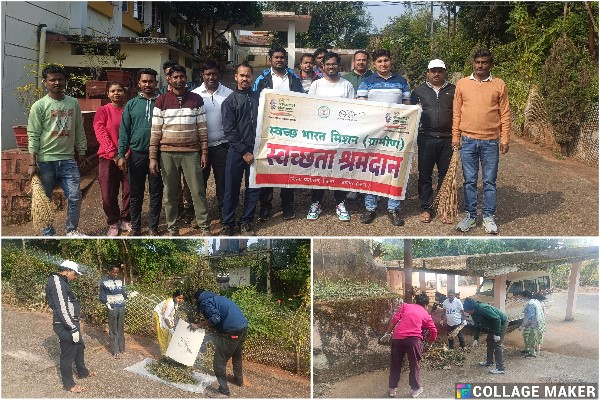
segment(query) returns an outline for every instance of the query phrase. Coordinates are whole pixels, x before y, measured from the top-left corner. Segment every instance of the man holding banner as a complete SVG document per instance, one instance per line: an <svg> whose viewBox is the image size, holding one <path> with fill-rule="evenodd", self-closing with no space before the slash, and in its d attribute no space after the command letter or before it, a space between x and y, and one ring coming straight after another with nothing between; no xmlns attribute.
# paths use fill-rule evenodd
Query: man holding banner
<svg viewBox="0 0 600 400"><path fill-rule="evenodd" d="M283 48L275 48L269 50L269 59L272 66L264 71L256 80L254 84L254 91L260 94L263 89L273 89L292 92L304 93L301 80L292 69L287 67L288 56L287 51ZM267 221L270 217L272 209L273 193L273 187L264 187L261 189L260 200L259 221ZM295 219L294 204L294 188L281 188L280 196L281 200L281 206L285 220Z"/></svg>
<svg viewBox="0 0 600 400"><path fill-rule="evenodd" d="M339 55L333 52L329 52L325 55L324 62L324 74L322 79L314 81L311 85L308 94L352 99L354 98L354 88L350 82L340 77L339 72L339 66L341 59ZM324 189L312 189L311 198L311 205L307 215L307 220L317 220L321 212L321 204L324 194ZM350 215L345 206L346 191L340 190L334 190L334 197L336 205L336 212L340 221L350 221Z"/></svg>
<svg viewBox="0 0 600 400"><path fill-rule="evenodd" d="M390 51L385 49L381 49L373 51L373 59L376 72L362 81L357 90L357 99L382 102L403 104L410 104L410 87L405 79L399 74L391 71L392 64ZM361 218L361 223L366 224L370 224L375 218L378 199L377 195L369 194L365 194L365 212ZM393 226L404 226L404 221L400 215L400 201L392 198L388 198L388 215Z"/></svg>

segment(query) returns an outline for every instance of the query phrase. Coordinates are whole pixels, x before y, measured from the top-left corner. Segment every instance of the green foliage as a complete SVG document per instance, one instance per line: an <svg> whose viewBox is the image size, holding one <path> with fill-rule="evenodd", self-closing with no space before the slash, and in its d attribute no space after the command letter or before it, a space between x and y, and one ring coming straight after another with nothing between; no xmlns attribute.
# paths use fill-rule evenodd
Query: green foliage
<svg viewBox="0 0 600 400"><path fill-rule="evenodd" d="M269 11L292 11L298 14L308 15L312 16L308 32L304 33L296 32L296 46L300 48L315 48L320 47L329 48L367 48L369 41L369 35L372 19L362 1L343 1L339 2L322 1L300 2L288 2L270 1L265 3L265 9ZM284 38L279 37L279 42L285 42Z"/></svg>
<svg viewBox="0 0 600 400"><path fill-rule="evenodd" d="M581 90L590 86L592 72L580 51L568 37L563 36L554 44L550 55L544 64L544 80L541 87L541 91L544 98L544 102L549 119L553 127L556 142L560 144L568 143L578 136L582 116L590 103L589 94L586 90Z"/></svg>
<svg viewBox="0 0 600 400"><path fill-rule="evenodd" d="M363 298L378 297L390 295L394 295L387 286L377 282L363 281L357 281L350 278L344 278L336 281L325 279L321 279L315 280L314 291L313 296L315 300L347 299L356 298Z"/></svg>
<svg viewBox="0 0 600 400"><path fill-rule="evenodd" d="M197 264L188 266L182 283L178 288L183 292L185 301L192 306L189 307L190 311L186 319L188 321L193 321L198 320L199 316L196 312L196 303L195 294L200 289L211 291L215 293L219 293L219 287L216 281L215 275L208 263L204 260L200 260Z"/></svg>
<svg viewBox="0 0 600 400"><path fill-rule="evenodd" d="M598 266L598 259L586 262L582 267L580 275L579 285L582 286L598 287L599 283ZM571 270L571 264L562 264L564 265L555 266L550 269L552 280L553 288L568 289L569 281Z"/></svg>
<svg viewBox="0 0 600 400"><path fill-rule="evenodd" d="M598 265L599 267L598 259L592 260L584 265L582 268L580 276L580 286L587 286L594 287L598 288L599 282L599 272Z"/></svg>
<svg viewBox="0 0 600 400"><path fill-rule="evenodd" d="M163 359L153 361L145 366L146 370L156 376L167 381L183 384L198 384L192 373L192 369L183 365L166 358L161 358Z"/></svg>

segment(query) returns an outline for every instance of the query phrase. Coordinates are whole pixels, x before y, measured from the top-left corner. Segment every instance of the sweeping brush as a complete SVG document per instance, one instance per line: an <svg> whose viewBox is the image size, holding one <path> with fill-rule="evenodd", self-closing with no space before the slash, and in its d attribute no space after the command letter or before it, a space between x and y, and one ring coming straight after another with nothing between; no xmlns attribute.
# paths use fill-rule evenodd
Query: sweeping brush
<svg viewBox="0 0 600 400"><path fill-rule="evenodd" d="M458 214L457 183L456 185L458 167L460 158L458 149L454 149L451 159L449 168L438 193L433 203L432 207L436 208L437 215L438 215L443 223L450 224L454 223Z"/></svg>
<svg viewBox="0 0 600 400"><path fill-rule="evenodd" d="M31 212L33 223L35 227L41 229L53 225L55 214L55 208L53 204L46 194L40 180L39 176L36 173L31 180L31 191L32 195Z"/></svg>

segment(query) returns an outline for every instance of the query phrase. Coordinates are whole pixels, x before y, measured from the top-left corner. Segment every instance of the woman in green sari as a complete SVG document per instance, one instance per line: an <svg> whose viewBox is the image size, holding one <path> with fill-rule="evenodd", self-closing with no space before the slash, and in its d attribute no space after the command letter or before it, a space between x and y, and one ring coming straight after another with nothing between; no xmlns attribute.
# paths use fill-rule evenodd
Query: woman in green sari
<svg viewBox="0 0 600 400"><path fill-rule="evenodd" d="M521 296L528 301L524 309L524 315L522 324L519 329L522 330L525 346L525 357L533 358L537 357L536 350L542 344L543 336L546 331L546 326L545 315L541 304L533 295L530 291L522 291Z"/></svg>

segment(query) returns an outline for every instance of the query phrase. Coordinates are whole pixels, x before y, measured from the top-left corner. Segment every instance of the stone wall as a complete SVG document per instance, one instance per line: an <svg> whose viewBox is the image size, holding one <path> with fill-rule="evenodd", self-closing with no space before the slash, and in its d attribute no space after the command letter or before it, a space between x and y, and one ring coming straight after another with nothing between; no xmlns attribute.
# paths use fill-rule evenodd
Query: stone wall
<svg viewBox="0 0 600 400"><path fill-rule="evenodd" d="M336 380L349 376L389 367L390 348L377 343L378 338L386 331L388 322L402 302L396 298L361 298L330 301L319 301L314 303L313 310L313 371L315 383L322 383Z"/></svg>
<svg viewBox="0 0 600 400"><path fill-rule="evenodd" d="M351 277L357 279L367 279L371 281L377 281L386 282L387 279L385 267L376 265L370 248L371 244L371 240L365 239L320 239L313 242L313 268L316 276L339 277Z"/></svg>

